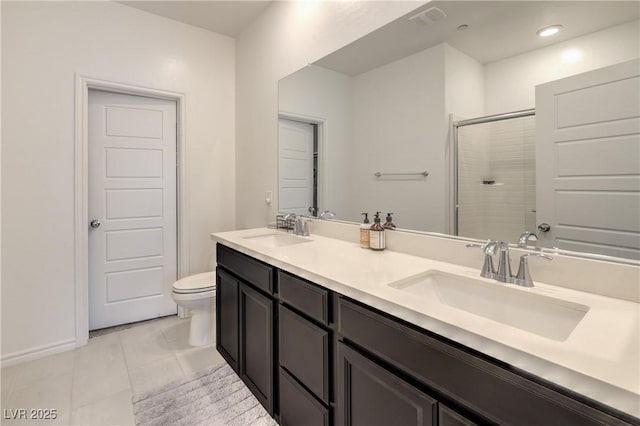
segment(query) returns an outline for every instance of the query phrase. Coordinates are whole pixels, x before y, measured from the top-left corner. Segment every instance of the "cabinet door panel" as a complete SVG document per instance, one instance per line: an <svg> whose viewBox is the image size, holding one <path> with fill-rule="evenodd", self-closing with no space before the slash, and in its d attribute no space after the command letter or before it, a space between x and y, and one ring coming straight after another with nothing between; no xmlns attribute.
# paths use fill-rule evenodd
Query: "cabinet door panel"
<svg viewBox="0 0 640 426"><path fill-rule="evenodd" d="M216 306L216 348L236 372L238 371L238 281L221 269L217 267Z"/></svg>
<svg viewBox="0 0 640 426"><path fill-rule="evenodd" d="M240 301L240 376L269 413L273 415L273 318L274 314L273 301L241 282L239 294Z"/></svg>
<svg viewBox="0 0 640 426"><path fill-rule="evenodd" d="M468 419L439 403L438 414L438 426L475 426L476 424Z"/></svg>
<svg viewBox="0 0 640 426"><path fill-rule="evenodd" d="M337 352L337 366L338 370L336 398L336 416L337 424L347 426L371 426L408 425L424 426L436 424L437 405L436 401L344 344L339 342Z"/></svg>
<svg viewBox="0 0 640 426"><path fill-rule="evenodd" d="M280 368L280 424L283 426L329 426L329 410L319 402L301 386L297 383L295 379L284 370Z"/></svg>
<svg viewBox="0 0 640 426"><path fill-rule="evenodd" d="M325 403L329 403L329 332L313 324L280 304L279 309L279 364L284 367L319 398Z"/></svg>

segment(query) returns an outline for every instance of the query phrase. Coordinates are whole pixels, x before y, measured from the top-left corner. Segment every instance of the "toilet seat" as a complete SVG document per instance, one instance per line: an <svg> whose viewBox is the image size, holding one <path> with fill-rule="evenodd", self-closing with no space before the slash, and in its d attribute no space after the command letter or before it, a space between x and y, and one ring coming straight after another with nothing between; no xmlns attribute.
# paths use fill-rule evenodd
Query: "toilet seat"
<svg viewBox="0 0 640 426"><path fill-rule="evenodd" d="M186 277L177 281L173 284L172 291L177 294L186 294L203 293L216 289L215 276L214 272L207 272L204 273L193 275Z"/></svg>

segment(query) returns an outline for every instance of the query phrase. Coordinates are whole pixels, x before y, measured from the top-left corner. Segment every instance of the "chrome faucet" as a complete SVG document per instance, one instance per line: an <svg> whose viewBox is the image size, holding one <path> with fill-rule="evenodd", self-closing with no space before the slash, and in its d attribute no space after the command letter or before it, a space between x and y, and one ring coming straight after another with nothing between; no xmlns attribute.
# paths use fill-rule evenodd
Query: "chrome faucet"
<svg viewBox="0 0 640 426"><path fill-rule="evenodd" d="M534 232L526 231L520 235L518 242L518 246L521 247L526 247L529 240L536 241L538 240L538 236Z"/></svg>
<svg viewBox="0 0 640 426"><path fill-rule="evenodd" d="M521 256L518 271L516 275L512 275L511 269L508 243L501 241L494 241L490 240L484 245L472 243L465 245L468 247L474 247L481 248L485 255L483 267L480 276L487 278L494 279L500 282L509 283L527 287L533 287L533 281L528 266L528 257L532 256L536 257L540 257L546 260L553 260L550 256L537 253L528 253ZM497 273L494 269L492 258L497 252L499 255L499 260Z"/></svg>
<svg viewBox="0 0 640 426"><path fill-rule="evenodd" d="M303 216L300 216L294 213L290 213L284 216L284 220L286 221L293 218L294 223L294 227L293 232L295 235L306 236L310 235L309 231L308 222L303 220Z"/></svg>
<svg viewBox="0 0 640 426"><path fill-rule="evenodd" d="M333 218L336 216L334 212L327 210L326 211L322 211L319 216L319 217L321 220L325 220Z"/></svg>

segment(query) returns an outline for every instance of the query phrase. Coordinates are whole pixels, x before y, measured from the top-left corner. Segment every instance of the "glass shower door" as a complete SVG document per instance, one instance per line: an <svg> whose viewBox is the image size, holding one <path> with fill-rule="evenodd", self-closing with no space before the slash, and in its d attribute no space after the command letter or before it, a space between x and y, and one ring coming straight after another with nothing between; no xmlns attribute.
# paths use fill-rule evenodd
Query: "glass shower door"
<svg viewBox="0 0 640 426"><path fill-rule="evenodd" d="M457 172L456 205L456 213L457 235L479 239L490 239L515 242L524 231L535 231L536 217L535 201L536 197L535 178L535 117L532 110L525 116L514 114L504 114L504 118L493 116L456 123L457 143L456 168Z"/></svg>

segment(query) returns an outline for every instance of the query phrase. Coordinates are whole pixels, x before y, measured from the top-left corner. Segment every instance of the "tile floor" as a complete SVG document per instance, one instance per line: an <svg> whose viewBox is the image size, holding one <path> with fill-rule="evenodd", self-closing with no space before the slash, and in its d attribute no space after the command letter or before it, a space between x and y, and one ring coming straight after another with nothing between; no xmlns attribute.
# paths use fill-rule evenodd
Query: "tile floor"
<svg viewBox="0 0 640 426"><path fill-rule="evenodd" d="M209 366L224 363L223 359L215 349L215 345L197 348L191 347L188 343L189 321L173 316L145 323L126 329L91 338L85 347L1 369L1 424L24 424L45 425L49 424L78 425L134 425L131 399L133 394L146 391L184 377ZM57 420L9 420L8 409L57 409Z"/></svg>

